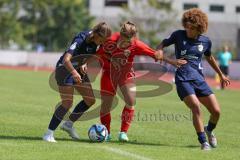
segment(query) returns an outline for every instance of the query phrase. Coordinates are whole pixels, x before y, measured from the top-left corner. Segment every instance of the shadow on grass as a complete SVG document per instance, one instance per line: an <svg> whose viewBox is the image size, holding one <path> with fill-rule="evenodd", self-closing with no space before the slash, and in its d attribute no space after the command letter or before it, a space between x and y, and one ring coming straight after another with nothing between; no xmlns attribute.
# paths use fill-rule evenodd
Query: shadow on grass
<svg viewBox="0 0 240 160"><path fill-rule="evenodd" d="M178 147L191 148L200 148L200 145L189 145L185 146L180 146Z"/></svg>
<svg viewBox="0 0 240 160"><path fill-rule="evenodd" d="M36 137L30 136L21 136L23 135L16 136L0 135L0 140L20 140L33 141L37 141L41 140L42 142L42 137L40 137L34 136ZM82 143L80 142L87 143L94 143L89 141L91 140L88 139L74 140L70 138L56 138L57 141L68 141Z"/></svg>
<svg viewBox="0 0 240 160"><path fill-rule="evenodd" d="M158 146L167 147L173 147L188 148L196 148L200 146L198 145L191 145L183 146L185 145L179 146L181 145L177 146L179 145L167 144L160 143L144 142L139 142L136 140L132 140L134 141L124 142L115 141L107 142L108 143L113 143L121 145L128 144L135 145L152 146L156 146L160 147Z"/></svg>
<svg viewBox="0 0 240 160"><path fill-rule="evenodd" d="M35 141L35 140L37 141L42 140L42 137L40 137L34 136L36 137L28 136L20 136L22 135L18 136L14 136L0 135L0 140L22 140L31 141ZM75 140L68 138L70 139L66 138L56 138L56 140L61 141L65 141L80 142L89 142L89 143L91 142L87 139Z"/></svg>
<svg viewBox="0 0 240 160"><path fill-rule="evenodd" d="M37 137L23 136L12 136L0 135L0 140L32 140L30 141L35 140L42 140L42 137Z"/></svg>
<svg viewBox="0 0 240 160"><path fill-rule="evenodd" d="M144 142L140 142L136 140L125 142L121 142L116 140L112 140L109 142L105 142L108 143L112 143L122 145L128 144L133 145L139 145L154 146L170 146L172 145L158 143Z"/></svg>
<svg viewBox="0 0 240 160"><path fill-rule="evenodd" d="M104 142L105 144L109 143L110 144L129 145L149 146L153 146L160 147L158 146L167 147L172 147L189 148L197 148L200 146L198 145L184 145L180 146L169 144L154 143L150 142L139 142L136 140L131 141L127 142L121 142L116 140L112 140L108 142ZM29 136L14 136L0 135L0 140L18 140L35 141L42 141L42 137L36 137L38 136L33 137ZM92 142L88 139L72 140L74 139L68 138L56 138L57 141L62 142L60 141L65 141L79 143L97 144L99 143L97 142Z"/></svg>

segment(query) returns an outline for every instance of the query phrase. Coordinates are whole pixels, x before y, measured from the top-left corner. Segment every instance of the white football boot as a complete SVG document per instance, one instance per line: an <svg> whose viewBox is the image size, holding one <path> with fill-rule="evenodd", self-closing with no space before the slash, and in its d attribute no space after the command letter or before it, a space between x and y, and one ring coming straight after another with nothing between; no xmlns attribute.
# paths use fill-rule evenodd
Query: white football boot
<svg viewBox="0 0 240 160"><path fill-rule="evenodd" d="M210 147L216 148L217 146L217 139L214 134L213 132L209 132L207 129L207 125L206 127L205 125L204 130L208 138L209 144L212 146Z"/></svg>
<svg viewBox="0 0 240 160"><path fill-rule="evenodd" d="M49 130L44 134L43 139L44 141L49 142L53 142L53 143L57 142L54 137L54 133L53 135L54 131L50 130Z"/></svg>
<svg viewBox="0 0 240 160"><path fill-rule="evenodd" d="M205 142L201 144L201 149L205 151L207 151L211 150L211 147L208 142Z"/></svg>
<svg viewBox="0 0 240 160"><path fill-rule="evenodd" d="M69 136L76 140L79 140L80 138L76 131L75 132L75 128L73 126L73 122L71 121L66 121L62 124L61 129L65 131L69 134Z"/></svg>

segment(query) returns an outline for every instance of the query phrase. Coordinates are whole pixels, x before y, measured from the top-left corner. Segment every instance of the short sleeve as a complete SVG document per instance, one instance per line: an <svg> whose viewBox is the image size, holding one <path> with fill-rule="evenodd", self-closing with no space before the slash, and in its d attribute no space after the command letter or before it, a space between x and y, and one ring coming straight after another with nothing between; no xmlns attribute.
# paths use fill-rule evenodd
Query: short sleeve
<svg viewBox="0 0 240 160"><path fill-rule="evenodd" d="M179 31L176 31L174 32L169 36L162 41L163 46L166 47L176 43L177 36L177 32Z"/></svg>
<svg viewBox="0 0 240 160"><path fill-rule="evenodd" d="M83 38L76 38L76 40L75 38L69 47L66 51L68 53L72 54L73 55L77 53L79 47L80 47L84 40Z"/></svg>
<svg viewBox="0 0 240 160"><path fill-rule="evenodd" d="M209 39L208 43L207 47L208 46L205 52L204 53L205 56L211 56L211 53L212 43Z"/></svg>

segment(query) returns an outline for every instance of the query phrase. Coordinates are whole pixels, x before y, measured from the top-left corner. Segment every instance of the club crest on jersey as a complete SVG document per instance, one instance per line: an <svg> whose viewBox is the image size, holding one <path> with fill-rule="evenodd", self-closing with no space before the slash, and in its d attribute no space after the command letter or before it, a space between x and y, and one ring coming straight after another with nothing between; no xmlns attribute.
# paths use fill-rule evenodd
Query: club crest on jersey
<svg viewBox="0 0 240 160"><path fill-rule="evenodd" d="M180 53L182 56L186 54L187 52L187 50L181 50L181 53Z"/></svg>
<svg viewBox="0 0 240 160"><path fill-rule="evenodd" d="M183 45L186 45L186 41L183 41Z"/></svg>
<svg viewBox="0 0 240 160"><path fill-rule="evenodd" d="M199 46L198 44L198 49L201 53L203 50L203 45L201 44Z"/></svg>
<svg viewBox="0 0 240 160"><path fill-rule="evenodd" d="M127 58L130 54L132 52L129 50L124 50L124 54Z"/></svg>

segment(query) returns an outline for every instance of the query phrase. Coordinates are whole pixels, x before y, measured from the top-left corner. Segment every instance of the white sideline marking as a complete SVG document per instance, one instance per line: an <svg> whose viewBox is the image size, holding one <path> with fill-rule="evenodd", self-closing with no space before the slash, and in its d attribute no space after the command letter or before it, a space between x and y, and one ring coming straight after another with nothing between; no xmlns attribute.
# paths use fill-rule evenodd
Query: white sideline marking
<svg viewBox="0 0 240 160"><path fill-rule="evenodd" d="M133 158L139 160L153 160L147 157L142 156L132 153L119 149L111 147L107 147L103 146L105 147L101 147L99 148L105 149L114 153L125 156Z"/></svg>
<svg viewBox="0 0 240 160"><path fill-rule="evenodd" d="M81 145L81 147L86 148L96 148L106 150L117 154L120 155L131 158L138 160L153 160L153 159L140 155L139 155L129 152L116 148L103 146L102 147L98 146L86 145ZM14 146L14 147L17 146L18 146L18 144L4 143L0 142L1 145ZM32 144L23 144L25 143L21 144L21 145L26 146L32 146ZM52 144L56 145L58 143L53 143L45 142L45 144ZM73 147L80 147L77 145L75 146ZM0 146L2 147L4 146Z"/></svg>

